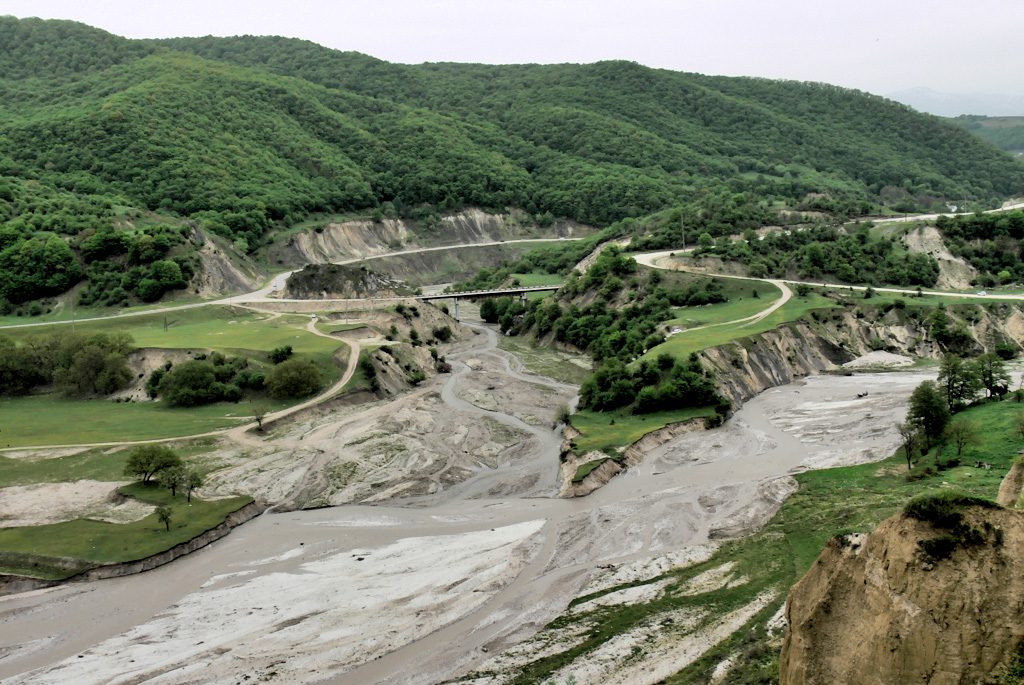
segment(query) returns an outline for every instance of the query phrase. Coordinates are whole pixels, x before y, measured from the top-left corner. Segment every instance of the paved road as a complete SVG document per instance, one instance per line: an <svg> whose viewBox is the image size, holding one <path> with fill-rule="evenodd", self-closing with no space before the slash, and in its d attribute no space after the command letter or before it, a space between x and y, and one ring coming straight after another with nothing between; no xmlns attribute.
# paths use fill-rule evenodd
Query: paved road
<svg viewBox="0 0 1024 685"><path fill-rule="evenodd" d="M916 295L918 289L850 285L823 281L814 281L787 279L769 279L706 271L687 267L678 263L673 267L662 266L658 264L671 256L681 254L682 250L662 251L633 255L639 263L656 268L682 270L709 276L770 283L778 287L784 285L803 285L859 291L864 291L870 287L873 291ZM969 298L981 300L1024 300L1024 294L986 294L929 290L920 290L922 295L956 298ZM686 253L693 252L692 248L685 251Z"/></svg>
<svg viewBox="0 0 1024 685"><path fill-rule="evenodd" d="M923 214L898 217L870 218L863 218L859 221L872 221L877 224L890 223L896 223L926 220L932 220L942 217L968 216L973 213L935 213L933 214ZM987 210L981 213L990 214L1004 212L1019 209L1024 209L1024 202L1008 203L998 209Z"/></svg>

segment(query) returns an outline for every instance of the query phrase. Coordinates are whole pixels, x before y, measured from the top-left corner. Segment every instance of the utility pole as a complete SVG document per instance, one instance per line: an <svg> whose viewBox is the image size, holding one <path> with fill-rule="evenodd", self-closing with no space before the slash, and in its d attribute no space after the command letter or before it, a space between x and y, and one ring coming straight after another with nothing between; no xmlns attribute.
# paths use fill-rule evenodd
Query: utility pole
<svg viewBox="0 0 1024 685"><path fill-rule="evenodd" d="M681 233L682 243L682 250L684 253L686 249L685 234L685 216L681 211L680 222Z"/></svg>

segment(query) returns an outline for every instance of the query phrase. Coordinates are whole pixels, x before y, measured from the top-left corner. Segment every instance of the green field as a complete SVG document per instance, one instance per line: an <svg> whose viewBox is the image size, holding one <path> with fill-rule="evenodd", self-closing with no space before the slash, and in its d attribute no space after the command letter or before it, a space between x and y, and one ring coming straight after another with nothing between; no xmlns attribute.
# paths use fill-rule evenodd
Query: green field
<svg viewBox="0 0 1024 685"><path fill-rule="evenodd" d="M92 480L116 482L127 480L123 470L132 448L125 448L120 450L94 449L58 457L25 457L13 458L0 456L0 488L4 487L42 483L71 482L82 480ZM195 457L208 453L215 444L212 438L190 440L174 446L175 452L184 459L188 460L190 466L205 474L210 466Z"/></svg>
<svg viewBox="0 0 1024 685"><path fill-rule="evenodd" d="M593 471L609 460L608 456L596 459L595 459L580 465L577 469L572 479L572 483L580 483Z"/></svg>
<svg viewBox="0 0 1024 685"><path fill-rule="evenodd" d="M535 287L553 285L560 285L565 281L565 277L557 274L539 273L515 273L510 276L518 281L521 287Z"/></svg>
<svg viewBox="0 0 1024 685"><path fill-rule="evenodd" d="M669 326L693 327L741 319L754 315L768 307L782 296L781 291L772 284L758 281L740 281L728 279L717 279L741 286L725 289L730 295L730 300L722 303L693 307L683 307L673 310L677 317L666 322ZM757 297L752 296L756 291Z"/></svg>
<svg viewBox="0 0 1024 685"><path fill-rule="evenodd" d="M656 601L602 608L589 612L566 613L548 625L548 629L566 628L585 621L587 638L580 644L565 651L542 658L527 666L511 682L521 684L543 682L556 670L604 643L607 639L670 610L687 609L707 613L700 626L710 626L728 612L752 601L761 592L774 590L778 597L743 627L684 670L664 681L676 685L708 681L713 668L730 654L743 653L730 673L730 682L751 683L778 682L778 644L766 635L765 624L784 601L789 588L809 569L827 541L838 533L869 531L886 518L900 511L914 495L955 488L972 495L995 499L1001 481L1024 443L1014 429L1015 419L1024 406L1008 401L1000 403L988 403L966 410L961 416L976 422L985 442L964 452L959 466L928 475L923 468L934 465L934 454L921 458L915 467L913 480L907 478L906 463L901 453L880 462L796 474L799 487L764 528L751 535L725 544L709 561L662 575L670 582L662 596ZM729 562L736 562L735 575L747 582L694 595L680 595L672 591L698 575ZM624 588L625 584L574 600L573 605ZM992 470L973 468L976 459L993 464ZM953 457L953 449L948 447L943 460Z"/></svg>
<svg viewBox="0 0 1024 685"><path fill-rule="evenodd" d="M724 344L736 339L769 331L784 323L797 320L812 310L837 307L835 302L816 293L812 293L805 297L794 297L774 313L755 323L725 324L677 334L649 351L643 358L652 358L666 352L682 359L693 352Z"/></svg>
<svg viewBox="0 0 1024 685"><path fill-rule="evenodd" d="M252 402L221 403L191 408L170 408L158 403L120 403L103 400L70 400L51 395L0 399L0 447L89 443L154 439L197 434L230 427L251 419L253 412ZM325 388L336 382L341 376L347 344L314 334L304 328L310 320L307 316L287 315L276 317L232 307L204 307L163 315L153 315L78 324L75 330L103 332L124 331L132 336L137 346L168 349L207 349L248 357L258 366L269 366L266 353L276 347L291 344L295 353L311 359L320 368ZM0 332L21 342L51 327L37 329L7 329ZM254 399L274 412L295 403L259 399ZM333 324L332 330L344 328L345 324Z"/></svg>
<svg viewBox="0 0 1024 685"><path fill-rule="evenodd" d="M119 403L103 400L71 400L49 395L0 399L0 447L22 447L36 445L67 445L154 439L198 434L236 425L252 418L252 409L249 402L219 403L193 408L170 408L158 403ZM274 410L286 407L289 403L268 403Z"/></svg>
<svg viewBox="0 0 1024 685"><path fill-rule="evenodd" d="M574 439L574 453L584 454L590 451L597 450L613 454L617 448L624 447L638 440L647 434L671 424L697 417L713 416L715 412L714 407L697 407L635 415L620 411L596 412L585 410L574 413L570 422L582 434Z"/></svg>
<svg viewBox="0 0 1024 685"><path fill-rule="evenodd" d="M82 567L103 563L114 563L141 559L166 550L179 543L187 541L223 522L227 515L253 501L251 497L237 497L207 501L193 497L190 504L182 492L172 499L170 491L155 484L146 485L136 483L119 489L121 493L156 506L168 506L173 514L169 533L154 513L133 523L119 524L83 519L48 525L0 529L0 572L19 572L40 577L53 578L65 577L75 573L46 563L45 557L68 557L85 562ZM37 556L38 566L25 568L21 555ZM6 552L16 556L5 557Z"/></svg>

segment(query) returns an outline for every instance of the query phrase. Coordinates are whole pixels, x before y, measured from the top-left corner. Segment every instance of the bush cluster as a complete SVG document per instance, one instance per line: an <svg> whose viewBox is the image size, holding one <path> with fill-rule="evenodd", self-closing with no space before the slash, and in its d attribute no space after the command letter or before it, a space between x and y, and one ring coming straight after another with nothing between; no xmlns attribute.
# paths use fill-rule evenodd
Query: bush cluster
<svg viewBox="0 0 1024 685"><path fill-rule="evenodd" d="M86 397L108 395L127 386L132 378L126 359L133 348L132 339L126 334L89 334L62 331L30 337L18 346L9 338L0 335L0 395L23 395L41 386L53 385L56 390L69 397Z"/></svg>
<svg viewBox="0 0 1024 685"><path fill-rule="evenodd" d="M216 352L175 365L167 365L153 372L146 385L151 396L160 398L170 406L181 407L196 406L221 401L238 402L243 396L245 390L261 390L265 383L263 374L249 369L249 360L243 357L229 357Z"/></svg>

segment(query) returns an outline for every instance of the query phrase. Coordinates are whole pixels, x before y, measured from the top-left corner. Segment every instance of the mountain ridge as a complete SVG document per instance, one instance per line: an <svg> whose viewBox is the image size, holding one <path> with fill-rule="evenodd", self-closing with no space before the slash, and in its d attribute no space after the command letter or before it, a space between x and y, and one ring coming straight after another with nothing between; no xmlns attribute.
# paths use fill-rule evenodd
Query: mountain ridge
<svg viewBox="0 0 1024 685"><path fill-rule="evenodd" d="M275 232L315 214L354 213L370 216L407 217L435 224L440 213L472 206L496 210L519 208L545 221L557 216L599 226L686 205L695 212L720 206L801 207L850 216L884 209L932 209L951 196L991 204L1024 189L1024 167L951 124L881 98L833 86L669 72L618 60L579 65L391 64L360 53L334 51L303 40L266 37L130 40L74 22L0 19L0 62L0 183L11 189L0 196L0 271L17 268L24 243L39 233L59 234L75 250L96 231L126 212L155 212L171 223L186 221L231 240L243 252L255 250Z"/></svg>

